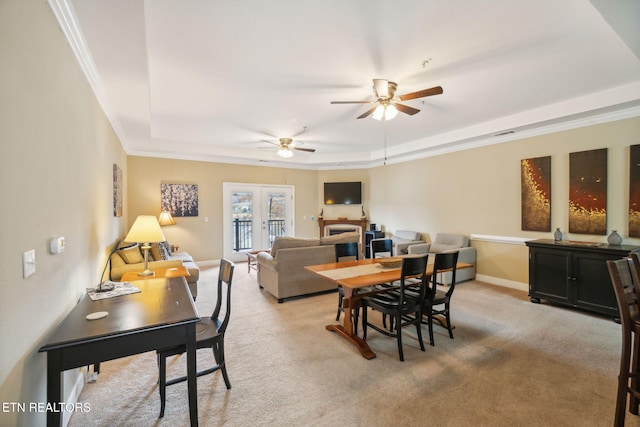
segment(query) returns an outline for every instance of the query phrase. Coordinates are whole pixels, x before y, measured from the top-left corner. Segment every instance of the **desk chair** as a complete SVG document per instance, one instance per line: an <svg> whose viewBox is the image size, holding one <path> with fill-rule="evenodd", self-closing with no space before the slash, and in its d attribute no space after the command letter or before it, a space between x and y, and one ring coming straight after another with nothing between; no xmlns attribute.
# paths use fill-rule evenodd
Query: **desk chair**
<svg viewBox="0 0 640 427"><path fill-rule="evenodd" d="M235 265L230 261L222 259L220 264L217 285L217 301L211 317L201 317L196 326L196 349L208 348L212 349L216 364L211 368L197 372L197 377L221 370L227 390L232 388L227 373L224 352L224 336L229 320L231 309L231 284ZM166 358L186 352L186 345L175 347L158 350L157 354L159 370L159 390L161 401L160 419L164 416L166 397L166 387L186 380L187 376L166 380Z"/></svg>
<svg viewBox="0 0 640 427"><path fill-rule="evenodd" d="M425 273L427 264L428 255L413 256L402 259L400 286L398 292L383 293L362 299L363 309L362 321L364 332L362 338L366 340L368 326L387 336L396 336L400 361L404 361L402 341L402 326L415 325L421 350L425 351L421 330L421 316L428 285ZM395 319L395 326L394 331L389 331L367 321L367 306ZM414 289L413 296L405 292L405 281L408 276L420 276L422 281Z"/></svg>
<svg viewBox="0 0 640 427"><path fill-rule="evenodd" d="M607 261L607 265L614 290L621 320L622 330L622 349L620 362L614 423L614 427L624 427L627 403L627 395L630 395L629 411L637 416L640 400L640 390L638 382L639 370L639 363L640 313L638 287L638 263L636 257L611 261Z"/></svg>

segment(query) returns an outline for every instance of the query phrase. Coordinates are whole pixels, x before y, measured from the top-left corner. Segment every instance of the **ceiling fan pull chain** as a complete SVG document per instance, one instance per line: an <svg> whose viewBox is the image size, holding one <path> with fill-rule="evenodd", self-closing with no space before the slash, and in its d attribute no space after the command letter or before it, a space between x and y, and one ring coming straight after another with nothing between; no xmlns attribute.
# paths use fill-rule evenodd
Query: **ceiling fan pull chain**
<svg viewBox="0 0 640 427"><path fill-rule="evenodd" d="M384 160L383 165L386 165L387 159L387 125L386 114L383 118L384 138Z"/></svg>

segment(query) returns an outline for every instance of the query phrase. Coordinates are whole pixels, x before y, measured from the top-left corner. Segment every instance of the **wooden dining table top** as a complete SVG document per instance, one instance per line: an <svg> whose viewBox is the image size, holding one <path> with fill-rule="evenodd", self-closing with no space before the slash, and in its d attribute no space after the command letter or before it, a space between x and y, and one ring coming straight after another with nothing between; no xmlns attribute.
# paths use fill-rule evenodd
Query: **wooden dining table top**
<svg viewBox="0 0 640 427"><path fill-rule="evenodd" d="M343 261L310 266L305 267L305 269L324 276L331 279L331 272L335 270L351 268L354 275L333 280L345 288L356 289L400 280L401 276L401 272L400 268L383 268L376 259L365 259L359 260ZM429 276L433 274L434 263L428 262L426 270L426 274ZM471 268L473 264L457 262L456 269ZM351 267L366 266L372 266L377 265L377 269L368 269L360 271Z"/></svg>

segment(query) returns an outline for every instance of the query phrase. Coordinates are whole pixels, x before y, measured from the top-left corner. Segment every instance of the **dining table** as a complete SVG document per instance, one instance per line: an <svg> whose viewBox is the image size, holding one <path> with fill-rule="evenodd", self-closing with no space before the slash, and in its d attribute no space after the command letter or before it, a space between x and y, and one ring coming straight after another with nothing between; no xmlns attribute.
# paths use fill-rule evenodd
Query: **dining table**
<svg viewBox="0 0 640 427"><path fill-rule="evenodd" d="M380 259L362 259L306 266L305 269L334 281L338 285L343 287L343 303L344 319L342 324L332 324L326 325L326 329L336 333L357 347L361 355L368 360L375 358L376 354L372 351L367 342L354 332L353 314L361 305L362 298L393 289L393 285L389 287L380 287L376 285L388 284L401 279L401 268L398 266L387 268L380 264ZM428 262L425 274L430 278L433 274L434 266L433 262ZM455 269L471 268L473 264L458 262ZM440 270L437 272L444 272L448 270Z"/></svg>

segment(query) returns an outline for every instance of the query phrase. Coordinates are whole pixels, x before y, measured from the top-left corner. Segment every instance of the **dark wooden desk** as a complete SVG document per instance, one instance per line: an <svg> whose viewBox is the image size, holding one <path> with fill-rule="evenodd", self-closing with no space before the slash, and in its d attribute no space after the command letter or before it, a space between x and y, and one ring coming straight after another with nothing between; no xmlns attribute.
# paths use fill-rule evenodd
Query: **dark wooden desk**
<svg viewBox="0 0 640 427"><path fill-rule="evenodd" d="M305 269L329 278L335 281L343 287L344 296L343 301L343 308L345 312L343 324L331 324L326 326L327 330L335 332L356 346L364 358L371 359L377 357L366 342L356 335L353 330L352 317L353 311L361 305L360 301L363 297L386 291L388 289L369 289L363 292L362 289L381 284L393 282L401 279L401 269L381 269L372 271L368 268L362 272L352 271L358 267L365 267L377 264L377 259L363 259L365 260L347 261L311 266L306 266ZM330 272L342 270L354 272L352 273L344 274L339 278L334 278ZM425 274L430 277L433 273L433 263L428 263ZM457 269L470 268L471 264L458 262L456 266ZM345 270L350 267L353 270Z"/></svg>
<svg viewBox="0 0 640 427"><path fill-rule="evenodd" d="M134 285L142 290L138 293L93 301L88 295L84 296L61 323L39 352L47 352L47 402L55 406L62 401L62 371L171 346L186 345L187 352L188 395L191 425L198 426L196 370L196 348L195 329L199 317L186 281L184 277L137 280ZM47 426L57 426L61 425L61 412L50 410L47 414ZM86 315L100 311L107 311L109 316L96 320L87 320Z"/></svg>

